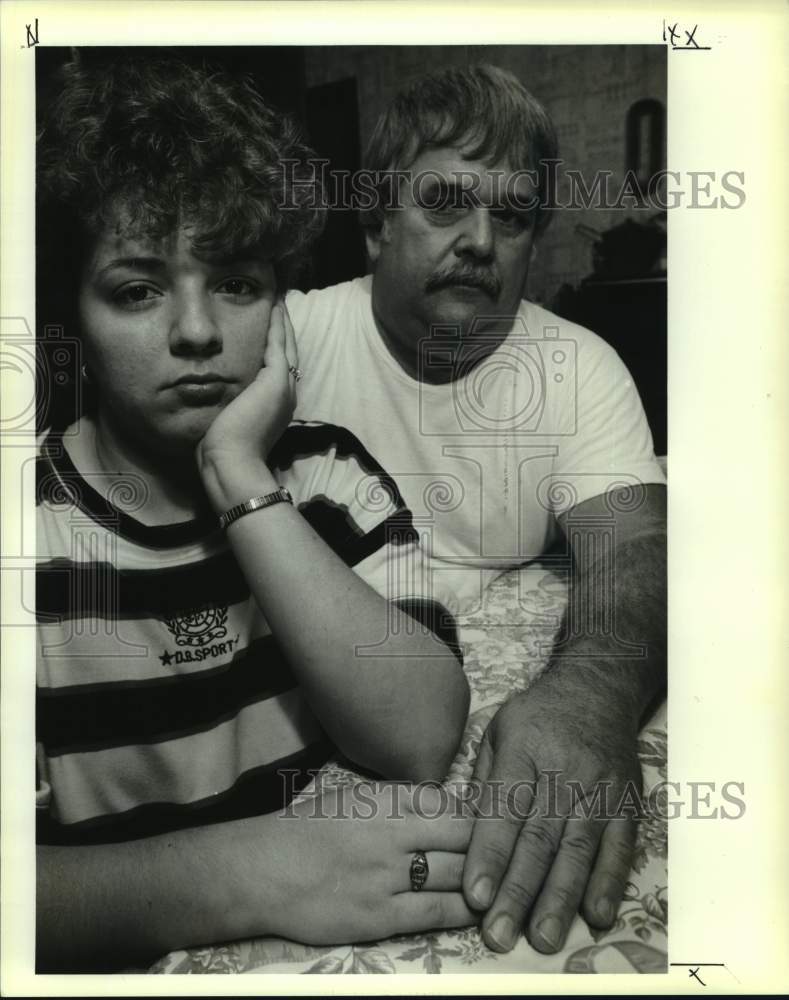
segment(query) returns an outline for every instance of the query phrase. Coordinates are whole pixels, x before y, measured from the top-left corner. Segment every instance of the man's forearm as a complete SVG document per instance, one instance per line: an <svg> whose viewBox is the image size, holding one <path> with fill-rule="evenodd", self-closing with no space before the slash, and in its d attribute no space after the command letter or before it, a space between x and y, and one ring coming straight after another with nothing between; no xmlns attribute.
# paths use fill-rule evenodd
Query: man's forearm
<svg viewBox="0 0 789 1000"><path fill-rule="evenodd" d="M572 579L566 614L548 667L540 682L554 688L559 696L569 690L582 692L589 700L590 707L622 712L637 725L646 711L665 687L666 669L666 558L665 531L655 530L617 545L613 562L597 561Z"/></svg>

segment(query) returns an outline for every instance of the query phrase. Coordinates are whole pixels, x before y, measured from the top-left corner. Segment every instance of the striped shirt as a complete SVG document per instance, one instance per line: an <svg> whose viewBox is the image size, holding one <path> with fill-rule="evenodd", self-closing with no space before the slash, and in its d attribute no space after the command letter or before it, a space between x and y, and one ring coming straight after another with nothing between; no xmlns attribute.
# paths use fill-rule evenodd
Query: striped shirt
<svg viewBox="0 0 789 1000"><path fill-rule="evenodd" d="M40 842L75 844L126 840L193 825L248 816L282 807L324 761L331 749L255 601L212 514L172 526L146 526L133 517L145 494L145 482L131 477L108 492L84 479L73 465L58 434L42 439L37 464L37 690L38 834ZM331 424L292 423L270 457L270 465L312 527L364 580L389 599L417 598L421 553L411 517L394 482L350 432Z"/></svg>

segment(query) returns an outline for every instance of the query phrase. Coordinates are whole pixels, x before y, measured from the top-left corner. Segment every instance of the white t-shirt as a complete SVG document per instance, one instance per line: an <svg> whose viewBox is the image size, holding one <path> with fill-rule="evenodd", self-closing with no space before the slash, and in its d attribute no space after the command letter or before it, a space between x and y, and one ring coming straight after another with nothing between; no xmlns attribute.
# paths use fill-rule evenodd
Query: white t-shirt
<svg viewBox="0 0 789 1000"><path fill-rule="evenodd" d="M303 377L298 386L297 418L339 423L352 431L393 477L413 515L440 592L452 589L466 608L499 572L538 557L557 538L556 514L618 486L665 482L640 400L632 378L614 350L595 334L524 300L508 338L487 358L446 384L425 384L406 374L390 354L376 328L371 305L372 276L307 293L290 292L286 303L295 328ZM452 332L434 336L431 352L441 359L441 344Z"/></svg>

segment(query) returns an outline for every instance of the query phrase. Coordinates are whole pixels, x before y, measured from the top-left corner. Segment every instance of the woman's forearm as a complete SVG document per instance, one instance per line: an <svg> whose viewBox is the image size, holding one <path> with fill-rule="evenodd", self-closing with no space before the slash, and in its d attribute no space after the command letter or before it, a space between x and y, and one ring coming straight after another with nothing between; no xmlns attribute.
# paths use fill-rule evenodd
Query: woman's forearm
<svg viewBox="0 0 789 1000"><path fill-rule="evenodd" d="M344 944L473 923L475 916L465 905L461 892L462 860L470 839L472 820L438 792L421 794L400 784L376 789L363 782L359 787L332 788L298 798L287 811L173 833L127 843L77 847L39 847L37 858L37 971L111 971L144 966L172 950L270 935L316 945ZM410 893L409 865L415 845L429 856L440 885L425 893Z"/></svg>
<svg viewBox="0 0 789 1000"><path fill-rule="evenodd" d="M415 780L443 778L459 742L468 709L468 686L458 659L426 629L414 628L414 621L375 592L330 549L291 505L280 503L246 515L229 526L226 534L251 590L291 664L314 711L337 746L356 763L391 777ZM261 462L257 466L204 468L204 479L212 483L209 493L217 510L225 509L259 494L276 491L276 480Z"/></svg>
<svg viewBox="0 0 789 1000"><path fill-rule="evenodd" d="M252 860L261 852L250 849L254 841L278 835L275 815L196 828L124 843L83 846L39 846L37 850L37 928L36 957L38 971L100 970L147 965L170 950L277 931L265 923L288 900L277 897L277 882L262 871L252 871ZM253 885L261 906L249 906L249 887Z"/></svg>

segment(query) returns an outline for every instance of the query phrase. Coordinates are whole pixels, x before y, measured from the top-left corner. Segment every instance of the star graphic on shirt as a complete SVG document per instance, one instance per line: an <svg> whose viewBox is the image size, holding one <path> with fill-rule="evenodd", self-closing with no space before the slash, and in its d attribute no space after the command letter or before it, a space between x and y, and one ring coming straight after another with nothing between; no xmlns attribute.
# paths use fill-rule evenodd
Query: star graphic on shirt
<svg viewBox="0 0 789 1000"><path fill-rule="evenodd" d="M172 660L172 656L169 652L165 651L164 653L160 655L160 659L163 665L170 665Z"/></svg>

